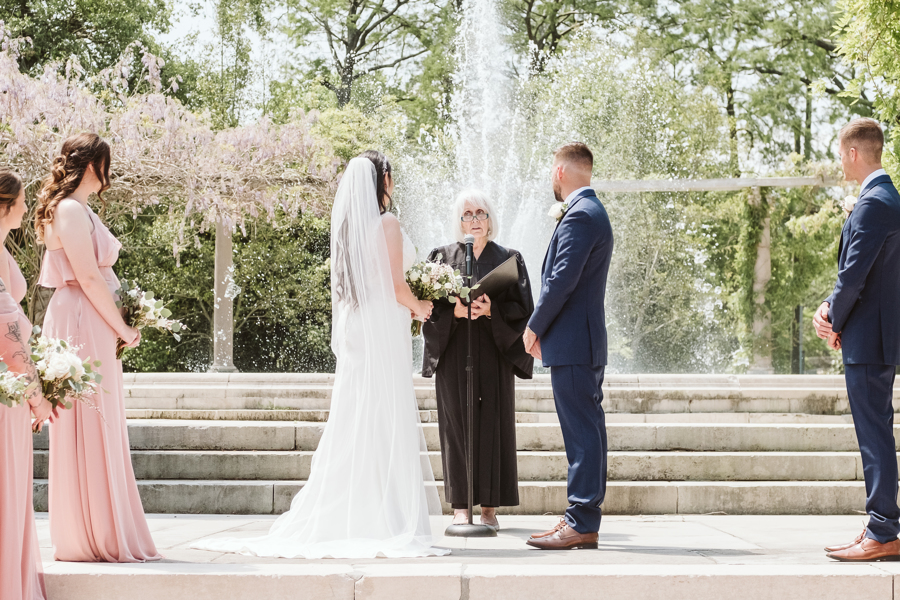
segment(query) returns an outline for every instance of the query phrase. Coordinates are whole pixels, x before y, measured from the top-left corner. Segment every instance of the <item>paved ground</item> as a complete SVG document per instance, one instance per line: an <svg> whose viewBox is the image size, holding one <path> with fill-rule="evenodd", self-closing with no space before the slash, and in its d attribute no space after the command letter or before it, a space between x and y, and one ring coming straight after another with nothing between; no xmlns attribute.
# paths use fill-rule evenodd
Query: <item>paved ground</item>
<svg viewBox="0 0 900 600"><path fill-rule="evenodd" d="M823 545L851 540L861 531L865 516L743 516L709 515L705 516L669 516L609 517L604 519L600 534L600 549L563 552L543 552L526 546L524 542L533 531L551 528L557 520L553 517L501 517L502 530L497 538L479 539L442 538L437 545L452 549L450 556L413 560L424 563L583 565L667 564L720 565L833 565L837 570L844 566L825 558ZM233 537L262 535L276 518L270 516L179 515L147 515L155 541L169 563L227 564L232 563L275 564L369 564L411 563L411 559L338 560L328 559L315 561L259 558L189 549L193 541L204 537L222 535ZM43 558L48 568L52 563L47 514L38 514L38 528ZM449 517L444 517L438 527L449 525Z"/></svg>

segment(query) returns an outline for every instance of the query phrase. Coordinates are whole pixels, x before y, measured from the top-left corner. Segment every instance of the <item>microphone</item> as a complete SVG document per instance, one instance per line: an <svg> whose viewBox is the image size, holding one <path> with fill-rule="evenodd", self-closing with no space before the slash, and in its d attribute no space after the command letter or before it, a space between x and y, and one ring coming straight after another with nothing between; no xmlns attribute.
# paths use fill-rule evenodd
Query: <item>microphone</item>
<svg viewBox="0 0 900 600"><path fill-rule="evenodd" d="M466 248L466 274L470 279L470 283L473 274L472 269L474 236L470 234L464 235L464 241Z"/></svg>

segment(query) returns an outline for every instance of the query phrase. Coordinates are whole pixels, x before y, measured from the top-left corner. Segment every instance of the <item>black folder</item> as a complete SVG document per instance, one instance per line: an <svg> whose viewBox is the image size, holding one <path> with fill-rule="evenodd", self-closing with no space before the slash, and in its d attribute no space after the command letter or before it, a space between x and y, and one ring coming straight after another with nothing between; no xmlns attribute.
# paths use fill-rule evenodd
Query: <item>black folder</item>
<svg viewBox="0 0 900 600"><path fill-rule="evenodd" d="M514 255L494 269L478 282L469 294L470 298L474 300L481 296L486 294L492 301L501 293L513 285L518 284L519 276L517 265L517 259ZM468 279L464 276L463 280L465 283Z"/></svg>

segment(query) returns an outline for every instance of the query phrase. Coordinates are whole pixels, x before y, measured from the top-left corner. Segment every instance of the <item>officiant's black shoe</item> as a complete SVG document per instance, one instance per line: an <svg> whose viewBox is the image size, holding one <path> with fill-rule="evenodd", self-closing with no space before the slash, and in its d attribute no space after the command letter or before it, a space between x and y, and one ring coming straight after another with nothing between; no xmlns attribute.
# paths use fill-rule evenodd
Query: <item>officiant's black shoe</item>
<svg viewBox="0 0 900 600"><path fill-rule="evenodd" d="M848 549L862 542L866 535L867 527L864 527L862 533L852 542L835 546L825 547L825 551L829 553L836 552Z"/></svg>
<svg viewBox="0 0 900 600"><path fill-rule="evenodd" d="M572 528L563 521L563 526L558 528L555 532L547 536L541 537L533 537L526 542L530 546L544 550L592 549L597 549L598 545L598 533L594 532L582 534Z"/></svg>

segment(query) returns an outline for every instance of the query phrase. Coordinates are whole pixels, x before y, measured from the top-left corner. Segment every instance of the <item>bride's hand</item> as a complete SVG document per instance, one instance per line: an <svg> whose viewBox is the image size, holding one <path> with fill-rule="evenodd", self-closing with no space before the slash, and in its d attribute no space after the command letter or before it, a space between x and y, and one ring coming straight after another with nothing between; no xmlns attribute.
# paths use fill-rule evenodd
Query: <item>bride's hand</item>
<svg viewBox="0 0 900 600"><path fill-rule="evenodd" d="M431 314L433 306L432 301L421 300L417 302L417 307L413 311L416 319L423 321L427 321Z"/></svg>

